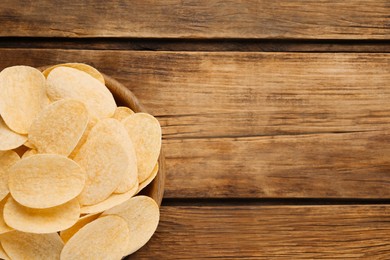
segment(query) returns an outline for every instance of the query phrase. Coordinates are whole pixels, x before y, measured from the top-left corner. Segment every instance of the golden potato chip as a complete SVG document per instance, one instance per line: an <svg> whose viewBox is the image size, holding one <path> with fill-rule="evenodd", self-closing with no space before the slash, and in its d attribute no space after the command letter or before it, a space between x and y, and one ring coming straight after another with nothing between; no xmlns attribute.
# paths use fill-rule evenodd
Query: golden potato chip
<svg viewBox="0 0 390 260"><path fill-rule="evenodd" d="M152 172L146 180L140 184L137 192L138 193L142 190L148 185L152 182L157 175L159 168L159 167L158 163L157 163L154 168Z"/></svg>
<svg viewBox="0 0 390 260"><path fill-rule="evenodd" d="M136 196L125 202L113 208L106 211L102 214L102 217L108 215L116 215L122 217L126 221L131 235L130 238L125 255L131 254L139 249L147 243L150 239L156 230L158 225L159 219L159 208L155 201L149 197L145 196Z"/></svg>
<svg viewBox="0 0 390 260"><path fill-rule="evenodd" d="M91 131L86 142L81 148L79 152L74 158L77 163L87 171L87 179L84 189L79 197L81 205L91 205L96 204L104 200L110 196L129 173L129 166L132 162L129 153L126 149L131 146L131 142L123 125L117 120L109 118L99 121Z"/></svg>
<svg viewBox="0 0 390 260"><path fill-rule="evenodd" d="M130 236L129 230L125 221L121 218L117 216L105 216L107 217L100 218L84 226L73 236L69 240L64 247L61 253L61 260L78 260L93 259L97 260L99 259L103 260L110 259L120 259L124 256L126 248L127 248Z"/></svg>
<svg viewBox="0 0 390 260"><path fill-rule="evenodd" d="M34 234L21 232L17 231L12 232L8 233L1 238L1 242L4 250L11 259L39 260L48 259L60 259L60 255L63 248L63 243L61 239L57 233L47 234Z"/></svg>
<svg viewBox="0 0 390 260"><path fill-rule="evenodd" d="M59 205L71 200L80 194L84 186L86 178L86 172L77 163L64 156L52 154L37 154L23 159L12 165L8 170L9 176L8 185L12 196L16 201L24 206L32 208L47 208Z"/></svg>
<svg viewBox="0 0 390 260"><path fill-rule="evenodd" d="M8 128L3 119L0 116L0 150L9 150L17 148L21 146L26 142L27 138L26 136L17 133Z"/></svg>
<svg viewBox="0 0 390 260"><path fill-rule="evenodd" d="M120 194L114 194L110 195L107 199L99 203L94 205L86 206L81 207L81 213L83 214L87 213L88 214L99 213L114 207L128 200L136 194L138 190L138 184L137 182L135 186L128 191L124 193Z"/></svg>
<svg viewBox="0 0 390 260"><path fill-rule="evenodd" d="M90 75L101 82L103 84L105 84L105 81L103 76L98 70L91 66L83 63L66 63L62 64L59 64L51 67L47 69L42 72L45 77L47 78L50 73L54 68L61 67L69 67L77 69L86 73Z"/></svg>
<svg viewBox="0 0 390 260"><path fill-rule="evenodd" d="M4 207L4 220L7 225L19 231L33 233L51 233L60 231L68 228L74 225L78 221L80 213L80 205L76 198L59 206L43 209L36 209L25 207L19 204L11 197L7 201Z"/></svg>
<svg viewBox="0 0 390 260"><path fill-rule="evenodd" d="M9 260L10 259L8 255L6 253L0 243L0 259L7 260Z"/></svg>
<svg viewBox="0 0 390 260"><path fill-rule="evenodd" d="M26 151L22 156L23 159L31 156L34 155L38 154L38 151L35 149L30 149Z"/></svg>
<svg viewBox="0 0 390 260"><path fill-rule="evenodd" d="M65 243L76 233L83 227L89 223L97 219L100 215L101 214L90 214L82 217L78 220L76 224L69 228L60 232L60 236Z"/></svg>
<svg viewBox="0 0 390 260"><path fill-rule="evenodd" d="M68 156L76 146L83 134L87 126L89 119L88 111L82 102L72 99L64 99L55 102L45 108L33 122L30 128L28 136L29 140L37 149L39 153L45 153L58 154Z"/></svg>
<svg viewBox="0 0 390 260"><path fill-rule="evenodd" d="M92 117L99 119L111 117L113 115L116 108L116 103L111 93L106 86L85 72L73 68L65 67L57 67L51 71L47 79L47 91L49 98L53 101L55 101L66 98L71 98L79 100L85 104L89 113Z"/></svg>
<svg viewBox="0 0 390 260"><path fill-rule="evenodd" d="M4 220L3 215L4 206L8 198L9 197L5 197L0 203L0 234L3 234L12 231L13 229L6 224Z"/></svg>
<svg viewBox="0 0 390 260"><path fill-rule="evenodd" d="M46 98L45 78L41 72L34 68L26 66L14 66L4 69L0 74L0 107L1 115L8 127L19 134L27 134L32 122L42 109L46 103Z"/></svg>
<svg viewBox="0 0 390 260"><path fill-rule="evenodd" d="M139 182L141 183L145 181L154 168L159 156L161 147L161 140L162 134L160 125L157 119L150 115L145 113L136 113L126 118L123 122L128 133L133 143L135 148L138 166L138 174Z"/></svg>
<svg viewBox="0 0 390 260"><path fill-rule="evenodd" d="M14 164L20 160L19 156L16 152L12 151L0 151L0 200L2 200L8 195L9 191L8 184L9 177L8 169Z"/></svg>
<svg viewBox="0 0 390 260"><path fill-rule="evenodd" d="M117 107L114 113L113 118L119 120L117 121L122 121L126 118L135 113L130 109L131 108L125 107L119 106L121 107Z"/></svg>

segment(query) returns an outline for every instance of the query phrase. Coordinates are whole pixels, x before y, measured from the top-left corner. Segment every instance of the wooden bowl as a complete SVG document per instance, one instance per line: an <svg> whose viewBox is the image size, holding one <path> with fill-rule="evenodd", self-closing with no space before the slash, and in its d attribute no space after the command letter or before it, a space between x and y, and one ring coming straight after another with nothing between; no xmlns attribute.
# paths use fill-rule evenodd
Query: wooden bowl
<svg viewBox="0 0 390 260"><path fill-rule="evenodd" d="M111 91L118 106L127 106L135 112L146 112L146 110L139 101L136 97L130 90L120 83L114 79L102 73L104 77L106 84L107 88ZM162 148L161 151L158 162L159 162L159 169L157 175L153 181L146 187L142 190L140 194L146 195L154 199L160 207L163 198L165 181L165 160ZM37 68L42 71L51 66L46 66Z"/></svg>

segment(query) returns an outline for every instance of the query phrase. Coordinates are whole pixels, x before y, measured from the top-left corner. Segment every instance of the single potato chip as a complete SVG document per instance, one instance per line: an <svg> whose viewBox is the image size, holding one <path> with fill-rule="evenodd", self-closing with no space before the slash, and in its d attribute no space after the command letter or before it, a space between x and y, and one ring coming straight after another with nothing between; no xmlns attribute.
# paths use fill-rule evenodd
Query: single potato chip
<svg viewBox="0 0 390 260"><path fill-rule="evenodd" d="M138 193L142 190L154 180L157 175L159 168L159 167L158 163L157 163L154 168L152 172L146 180L140 184L137 192Z"/></svg>
<svg viewBox="0 0 390 260"><path fill-rule="evenodd" d="M33 67L25 66L15 66L4 69L0 74L0 107L1 115L8 127L19 134L27 134L32 122L46 104L45 100L47 99L46 95L45 78L41 72Z"/></svg>
<svg viewBox="0 0 390 260"><path fill-rule="evenodd" d="M17 133L8 128L3 119L0 116L0 150L11 150L17 148L21 146L26 142L27 138L26 136Z"/></svg>
<svg viewBox="0 0 390 260"><path fill-rule="evenodd" d="M10 259L8 255L7 255L5 251L1 245L0 243L0 259L7 260L9 260Z"/></svg>
<svg viewBox="0 0 390 260"><path fill-rule="evenodd" d="M161 147L161 142L162 134L160 125L157 119L150 115L145 113L137 113L126 118L123 122L128 133L133 143L135 148L138 166L138 174L139 182L141 183L145 181L154 168L159 156Z"/></svg>
<svg viewBox="0 0 390 260"><path fill-rule="evenodd" d="M100 213L104 211L114 207L128 200L136 194L138 190L138 184L137 182L135 186L128 191L124 193L120 194L114 194L110 195L107 199L99 203L94 205L86 206L81 207L81 214L89 214Z"/></svg>
<svg viewBox="0 0 390 260"><path fill-rule="evenodd" d="M12 231L13 229L6 224L4 220L3 215L4 206L8 198L9 197L5 197L0 203L0 234L3 234ZM0 257L1 259L1 255Z"/></svg>
<svg viewBox="0 0 390 260"><path fill-rule="evenodd" d="M20 160L19 156L16 152L12 151L0 151L0 200L3 200L9 193L8 182L9 178L9 174L8 169L14 164Z"/></svg>
<svg viewBox="0 0 390 260"><path fill-rule="evenodd" d="M39 154L37 153L39 152L35 149L31 149L27 150L22 156L22 159L29 157L33 155Z"/></svg>
<svg viewBox="0 0 390 260"><path fill-rule="evenodd" d="M115 101L111 93L106 86L85 72L73 68L65 67L57 67L51 71L47 79L47 91L49 98L53 101L68 98L76 99L82 102L86 105L88 111L92 118L101 119L110 117L114 114L116 107Z"/></svg>
<svg viewBox="0 0 390 260"><path fill-rule="evenodd" d="M119 106L121 107L117 107L114 113L113 118L119 120L117 121L122 121L126 118L135 113L130 109L131 108L125 107Z"/></svg>
<svg viewBox="0 0 390 260"><path fill-rule="evenodd" d="M81 138L87 126L89 119L88 111L82 102L72 99L64 99L55 102L45 108L31 125L28 136L29 140L37 149L39 153L45 153L58 154L68 156L76 146Z"/></svg>
<svg viewBox="0 0 390 260"><path fill-rule="evenodd" d="M34 234L21 232L17 231L12 232L8 233L1 238L1 243L7 255L12 259L40 260L47 259L47 260L56 259L60 259L60 255L64 245L61 239L57 233L47 234Z"/></svg>
<svg viewBox="0 0 390 260"><path fill-rule="evenodd" d="M104 212L102 216L112 215L116 215L122 217L126 221L131 234L130 238L125 255L129 255L133 253L139 249L147 243L150 239L156 230L158 225L159 219L159 208L155 201L149 197L145 196L136 196L125 202L115 207Z"/></svg>
<svg viewBox="0 0 390 260"><path fill-rule="evenodd" d="M97 123L95 127L91 131L86 142L81 148L79 152L74 158L77 163L87 171L87 179L84 189L79 197L81 205L94 205L104 200L110 196L129 173L129 166L132 162L129 153L126 149L132 145L126 143L131 142L126 131L121 123L114 119L104 119Z"/></svg>
<svg viewBox="0 0 390 260"><path fill-rule="evenodd" d="M129 230L125 221L121 218L117 216L105 216L107 217L100 218L82 227L65 245L61 253L61 260L76 260L95 259L93 260L121 259L124 255L129 242L130 236Z"/></svg>
<svg viewBox="0 0 390 260"><path fill-rule="evenodd" d="M75 162L64 156L52 154L37 154L23 159L11 166L8 171L9 173L8 185L12 196L17 202L24 206L32 208L47 208L57 206L69 201L79 195L84 187L86 176L85 171Z"/></svg>
<svg viewBox="0 0 390 260"><path fill-rule="evenodd" d="M103 84L105 84L105 81L103 76L98 70L91 66L83 63L66 63L62 64L59 64L51 67L47 69L42 72L45 77L47 78L50 73L54 68L61 67L69 67L77 69L86 73L90 75L101 82Z"/></svg>
<svg viewBox="0 0 390 260"><path fill-rule="evenodd" d="M89 223L97 219L100 215L101 214L90 214L82 217L78 220L76 224L69 228L60 232L60 236L65 243L67 243L69 239L83 227Z"/></svg>
<svg viewBox="0 0 390 260"><path fill-rule="evenodd" d="M33 233L41 233L39 234L57 232L68 228L74 225L78 221L80 213L80 207L79 202L75 199L59 206L43 209L36 209L25 207L19 204L11 197L7 201L4 207L4 220L7 225L19 231Z"/></svg>

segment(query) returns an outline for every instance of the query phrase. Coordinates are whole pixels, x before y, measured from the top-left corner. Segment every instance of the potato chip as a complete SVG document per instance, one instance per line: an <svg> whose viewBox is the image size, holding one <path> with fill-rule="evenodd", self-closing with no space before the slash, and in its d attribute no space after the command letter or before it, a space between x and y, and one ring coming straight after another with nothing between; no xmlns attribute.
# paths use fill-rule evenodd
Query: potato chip
<svg viewBox="0 0 390 260"><path fill-rule="evenodd" d="M138 190L138 184L137 182L135 186L128 191L124 193L120 194L114 194L110 195L107 199L99 203L94 205L86 206L81 207L81 213L83 214L87 213L88 214L99 213L114 207L128 200L136 194Z"/></svg>
<svg viewBox="0 0 390 260"><path fill-rule="evenodd" d="M8 128L3 119L0 116L0 150L9 150L17 148L21 146L26 142L27 138L26 136L17 133Z"/></svg>
<svg viewBox="0 0 390 260"><path fill-rule="evenodd" d="M43 108L45 104L46 97L45 78L41 72L34 68L26 66L14 66L4 69L0 74L0 107L1 115L8 127L19 134L27 134L32 122Z"/></svg>
<svg viewBox="0 0 390 260"><path fill-rule="evenodd" d="M138 174L139 182L141 183L145 181L154 168L159 156L161 147L161 140L162 134L160 125L157 119L150 115L145 113L137 113L126 118L123 122L128 133L133 143L135 148L138 166Z"/></svg>
<svg viewBox="0 0 390 260"><path fill-rule="evenodd" d="M130 109L131 108L125 107L119 106L121 107L117 107L114 113L113 118L119 120L117 121L122 121L126 118L135 113Z"/></svg>
<svg viewBox="0 0 390 260"><path fill-rule="evenodd" d="M34 234L21 232L17 231L14 231L7 234L1 238L1 242L4 250L11 259L41 260L45 259L49 260L54 259L60 259L61 250L63 249L63 243L57 233L47 234Z"/></svg>
<svg viewBox="0 0 390 260"><path fill-rule="evenodd" d="M9 178L8 183L11 195L16 201L24 206L32 208L47 208L56 206L64 203L78 196L84 187L86 176L85 172L78 164L64 156L52 154L37 154L20 160L9 168Z"/></svg>
<svg viewBox="0 0 390 260"><path fill-rule="evenodd" d="M113 115L116 108L116 104L111 92L107 89L105 85L100 82L86 73L76 69L67 67L57 67L51 71L47 79L47 92L50 99L54 101L66 98L71 98L79 100L85 104L90 115L94 118L101 119L110 117Z"/></svg>
<svg viewBox="0 0 390 260"><path fill-rule="evenodd" d="M26 151L22 156L23 159L31 156L34 155L38 154L38 151L35 149L30 149Z"/></svg>
<svg viewBox="0 0 390 260"><path fill-rule="evenodd" d="M16 152L12 151L0 151L0 200L2 200L7 196L9 192L8 183L9 176L8 169L14 164L20 160L19 156Z"/></svg>
<svg viewBox="0 0 390 260"><path fill-rule="evenodd" d="M154 168L152 172L146 180L140 184L137 192L138 193L142 190L148 185L152 182L157 175L159 168L159 167L158 163L157 163Z"/></svg>
<svg viewBox="0 0 390 260"><path fill-rule="evenodd" d="M8 255L6 253L1 245L0 246L0 259L7 260L9 260L10 259Z"/></svg>
<svg viewBox="0 0 390 260"><path fill-rule="evenodd" d="M129 173L129 164L132 163L126 149L131 145L127 144L130 140L125 129L121 123L114 119L104 119L97 123L95 127L91 131L86 142L81 148L79 152L74 158L77 163L87 171L87 179L84 189L79 197L81 205L91 205L96 204L104 200L110 196Z"/></svg>
<svg viewBox="0 0 390 260"><path fill-rule="evenodd" d="M87 126L89 119L88 111L82 102L72 99L64 99L55 102L45 108L33 122L30 128L28 136L29 140L37 149L39 153L49 153L67 156L71 153L78 143L84 132Z"/></svg>
<svg viewBox="0 0 390 260"><path fill-rule="evenodd" d="M78 221L80 213L80 205L76 198L59 206L43 209L36 209L25 207L19 204L11 197L7 201L4 207L4 219L7 225L19 231L33 233L51 233L60 231L68 228L74 225Z"/></svg>
<svg viewBox="0 0 390 260"><path fill-rule="evenodd" d="M65 243L76 233L83 227L89 223L97 219L100 215L101 214L91 214L84 216L79 219L76 224L69 228L60 232L60 236Z"/></svg>
<svg viewBox="0 0 390 260"><path fill-rule="evenodd" d="M155 201L149 197L145 196L136 196L125 202L113 208L106 211L102 214L102 217L108 215L116 215L122 217L126 221L130 231L131 236L129 241L125 255L131 254L139 249L147 243L157 228L159 220L159 208Z"/></svg>
<svg viewBox="0 0 390 260"><path fill-rule="evenodd" d="M3 215L4 206L8 198L9 197L5 197L0 203L0 234L3 234L12 231L13 229L6 224L4 220Z"/></svg>
<svg viewBox="0 0 390 260"><path fill-rule="evenodd" d="M124 255L129 242L130 234L125 220L117 216L105 216L107 217L100 218L82 227L65 245L61 253L61 260L78 260L93 259L97 260L99 259L103 260L110 259L121 259Z"/></svg>
<svg viewBox="0 0 390 260"><path fill-rule="evenodd" d="M62 64L59 64L51 67L47 69L42 72L45 77L47 78L50 73L54 68L61 67L69 67L77 69L86 73L90 75L101 82L103 84L105 84L105 81L103 76L98 70L91 66L83 63L66 63Z"/></svg>

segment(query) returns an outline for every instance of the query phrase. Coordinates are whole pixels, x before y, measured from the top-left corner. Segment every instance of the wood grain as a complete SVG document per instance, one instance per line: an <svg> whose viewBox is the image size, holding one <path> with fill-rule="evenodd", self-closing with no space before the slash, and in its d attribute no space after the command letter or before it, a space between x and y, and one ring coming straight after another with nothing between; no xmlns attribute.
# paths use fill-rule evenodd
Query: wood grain
<svg viewBox="0 0 390 260"><path fill-rule="evenodd" d="M386 205L344 205L330 206L238 206L200 207L194 206L162 207L160 226L151 241L137 253L126 259L273 259L387 259L390 254L390 244L388 238L390 231L390 207Z"/></svg>
<svg viewBox="0 0 390 260"><path fill-rule="evenodd" d="M271 0L229 1L201 1L189 0L181 1L177 0L161 1L152 0L140 1L129 1L117 0L104 2L95 0L87 1L24 1L2 0L0 4L0 36L55 37L120 37L151 38L258 38L271 39L390 39L390 6L387 0L370 1L366 0L348 1L333 1L329 0L317 1L312 0L308 1L291 0L275 1Z"/></svg>
<svg viewBox="0 0 390 260"><path fill-rule="evenodd" d="M39 65L60 63L70 61L87 62L117 79L131 89L150 112L158 117L163 127L167 164L166 196L172 198L210 197L219 198L241 197L248 198L283 198L287 197L314 198L390 198L389 181L390 144L389 135L390 110L388 109L390 73L390 54L276 53L220 53L107 51L85 50L0 49L0 68L17 64Z"/></svg>

